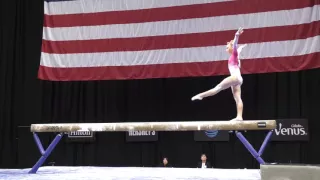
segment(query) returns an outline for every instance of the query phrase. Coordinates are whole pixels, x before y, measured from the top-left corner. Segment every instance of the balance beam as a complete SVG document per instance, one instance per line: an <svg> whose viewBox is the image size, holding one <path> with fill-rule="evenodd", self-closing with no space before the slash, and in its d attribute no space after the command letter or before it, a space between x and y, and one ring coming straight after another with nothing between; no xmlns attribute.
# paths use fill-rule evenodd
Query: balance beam
<svg viewBox="0 0 320 180"><path fill-rule="evenodd" d="M162 122L139 122L117 123L72 123L50 124L31 124L30 130L33 134L34 139L36 143L41 154L41 157L28 173L36 173L40 167L51 153L61 139L65 133L79 131L106 132L125 132L134 130L139 131L191 131L214 130L220 130L235 131L238 138L244 145L256 160L261 164L265 164L265 163L261 156L273 132L276 127L276 120L246 120L242 121L204 121ZM237 131L242 131L244 130L269 130L269 131L260 149L258 153L241 133ZM41 132L59 132L45 151L43 146L37 134Z"/></svg>
<svg viewBox="0 0 320 180"><path fill-rule="evenodd" d="M31 132L67 132L82 131L105 132L119 132L124 131L124 132L133 130L142 131L189 131L212 130L261 130L270 130L276 128L276 120L251 120L249 121L199 121L185 122L187 121L179 122L139 122L117 123L73 123L51 124L31 124Z"/></svg>

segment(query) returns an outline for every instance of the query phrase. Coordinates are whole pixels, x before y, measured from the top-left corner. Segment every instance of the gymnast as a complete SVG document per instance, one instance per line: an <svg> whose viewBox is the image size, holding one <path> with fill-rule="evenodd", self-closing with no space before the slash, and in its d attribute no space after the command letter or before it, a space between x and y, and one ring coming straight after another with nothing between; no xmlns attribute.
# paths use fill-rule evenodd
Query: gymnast
<svg viewBox="0 0 320 180"><path fill-rule="evenodd" d="M231 55L229 58L228 63L228 67L230 74L230 76L221 81L217 86L212 89L196 95L191 98L192 101L197 100L201 100L206 97L213 96L220 92L221 91L231 87L234 99L235 99L237 111L237 115L236 118L235 118L230 121L243 120L242 113L243 115L243 103L241 97L241 86L243 82L243 79L241 75L240 68L240 59L239 57L242 50L246 45L242 45L238 47L238 43L239 37L243 32L243 28L239 28L235 35L234 39L227 43L226 50Z"/></svg>

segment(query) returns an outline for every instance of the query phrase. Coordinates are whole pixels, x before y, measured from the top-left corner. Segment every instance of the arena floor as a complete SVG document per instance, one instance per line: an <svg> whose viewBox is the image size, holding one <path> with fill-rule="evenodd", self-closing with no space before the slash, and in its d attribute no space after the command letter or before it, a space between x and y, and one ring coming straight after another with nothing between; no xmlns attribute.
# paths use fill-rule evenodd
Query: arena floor
<svg viewBox="0 0 320 180"><path fill-rule="evenodd" d="M185 168L151 168L129 167L115 167L117 168L109 167L68 167L48 166L46 167L42 167L38 170L37 174L28 174L29 169L0 169L0 179L21 180L77 180L81 179L86 180L260 180L260 170L232 169L207 169Z"/></svg>

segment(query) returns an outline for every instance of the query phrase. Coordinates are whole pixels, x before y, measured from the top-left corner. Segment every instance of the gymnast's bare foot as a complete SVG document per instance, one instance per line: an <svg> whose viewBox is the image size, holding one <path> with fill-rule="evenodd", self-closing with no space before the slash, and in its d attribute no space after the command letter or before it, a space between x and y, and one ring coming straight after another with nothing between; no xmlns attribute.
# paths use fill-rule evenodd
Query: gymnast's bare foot
<svg viewBox="0 0 320 180"><path fill-rule="evenodd" d="M193 96L191 99L192 101L197 100L202 100L202 97L199 95L195 95L197 96Z"/></svg>
<svg viewBox="0 0 320 180"><path fill-rule="evenodd" d="M241 117L237 117L231 120L232 121L243 121L243 118Z"/></svg>

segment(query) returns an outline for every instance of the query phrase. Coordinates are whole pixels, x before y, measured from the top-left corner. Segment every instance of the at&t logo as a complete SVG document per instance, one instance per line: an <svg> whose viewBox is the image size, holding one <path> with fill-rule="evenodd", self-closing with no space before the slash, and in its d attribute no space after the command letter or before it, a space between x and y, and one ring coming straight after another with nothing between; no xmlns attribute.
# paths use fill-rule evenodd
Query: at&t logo
<svg viewBox="0 0 320 180"><path fill-rule="evenodd" d="M210 138L213 138L217 136L218 134L218 130L209 130L205 131L206 136Z"/></svg>

